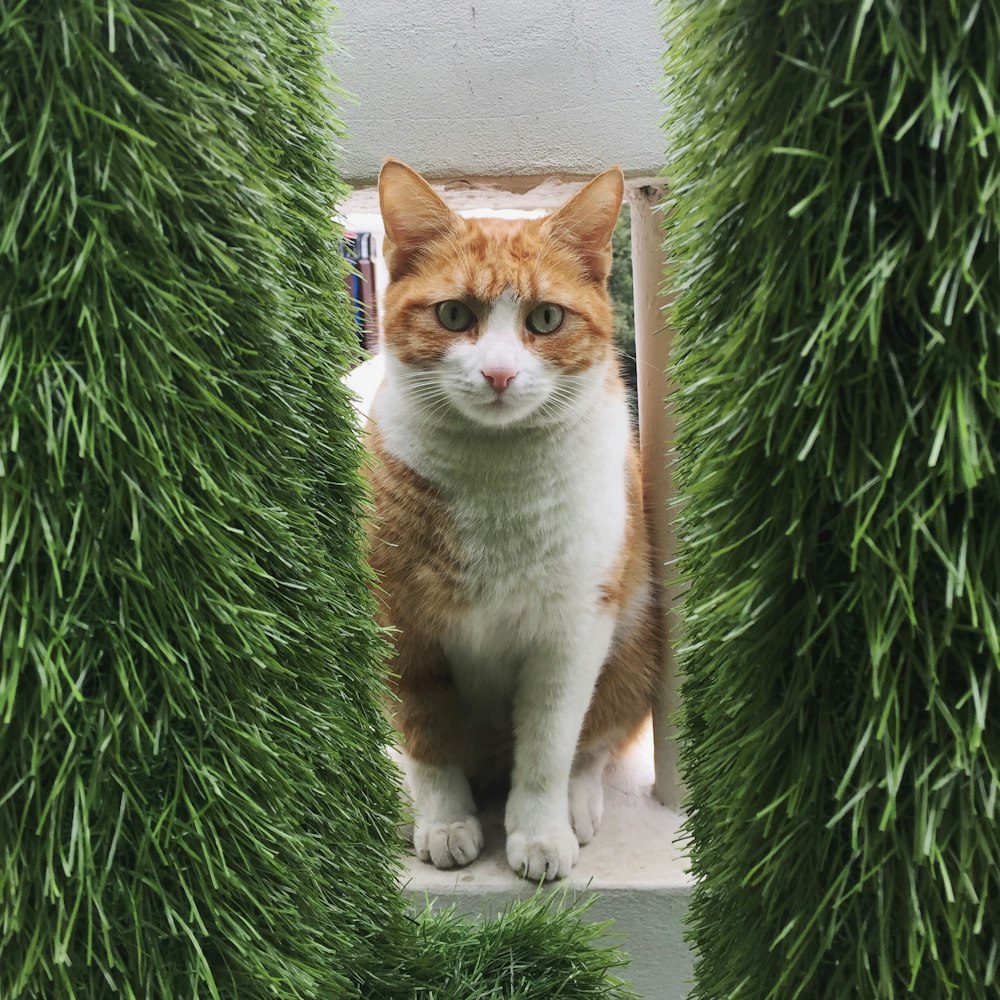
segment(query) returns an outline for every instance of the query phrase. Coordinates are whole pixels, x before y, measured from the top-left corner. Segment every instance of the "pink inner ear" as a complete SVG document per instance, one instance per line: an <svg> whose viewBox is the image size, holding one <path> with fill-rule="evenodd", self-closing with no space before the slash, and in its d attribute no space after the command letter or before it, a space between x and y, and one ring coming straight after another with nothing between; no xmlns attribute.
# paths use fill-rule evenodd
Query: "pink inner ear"
<svg viewBox="0 0 1000 1000"><path fill-rule="evenodd" d="M610 240L619 216L624 192L624 178L621 169L616 167L599 175L588 183L558 210L545 221L545 228L554 236L583 256L586 261L603 250Z"/></svg>
<svg viewBox="0 0 1000 1000"><path fill-rule="evenodd" d="M399 161L388 160L383 166L379 179L379 190L381 210L388 237L397 248L405 250L417 247L452 231L460 221L420 174Z"/></svg>

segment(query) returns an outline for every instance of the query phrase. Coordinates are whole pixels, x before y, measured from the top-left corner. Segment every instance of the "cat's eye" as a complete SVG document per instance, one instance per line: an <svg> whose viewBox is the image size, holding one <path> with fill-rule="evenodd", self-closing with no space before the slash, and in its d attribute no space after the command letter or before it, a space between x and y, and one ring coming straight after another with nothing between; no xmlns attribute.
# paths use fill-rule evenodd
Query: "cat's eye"
<svg viewBox="0 0 1000 1000"><path fill-rule="evenodd" d="M527 317L526 324L529 330L536 334L547 334L554 333L562 324L564 317L564 310L558 305L551 303L542 303L533 308Z"/></svg>
<svg viewBox="0 0 1000 1000"><path fill-rule="evenodd" d="M437 305L435 310L438 320L445 329L454 332L464 332L472 326L475 320L474 314L470 308L459 300L448 300Z"/></svg>

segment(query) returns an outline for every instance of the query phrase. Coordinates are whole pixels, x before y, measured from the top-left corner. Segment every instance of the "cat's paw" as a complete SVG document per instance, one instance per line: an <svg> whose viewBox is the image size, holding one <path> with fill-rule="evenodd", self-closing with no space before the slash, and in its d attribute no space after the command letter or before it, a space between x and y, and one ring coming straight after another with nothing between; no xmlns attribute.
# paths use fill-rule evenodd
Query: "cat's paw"
<svg viewBox="0 0 1000 1000"><path fill-rule="evenodd" d="M478 857L484 845L484 840L480 823L476 817L470 815L457 822L417 823L414 828L413 844L418 858L441 869L465 866Z"/></svg>
<svg viewBox="0 0 1000 1000"><path fill-rule="evenodd" d="M526 835L515 830L508 836L506 848L508 861L512 869L518 874L531 881L560 879L569 874L579 855L579 842L568 822L565 826Z"/></svg>
<svg viewBox="0 0 1000 1000"><path fill-rule="evenodd" d="M590 842L600 826L604 809L604 792L601 772L585 771L571 777L569 787L569 807L572 827L581 846Z"/></svg>

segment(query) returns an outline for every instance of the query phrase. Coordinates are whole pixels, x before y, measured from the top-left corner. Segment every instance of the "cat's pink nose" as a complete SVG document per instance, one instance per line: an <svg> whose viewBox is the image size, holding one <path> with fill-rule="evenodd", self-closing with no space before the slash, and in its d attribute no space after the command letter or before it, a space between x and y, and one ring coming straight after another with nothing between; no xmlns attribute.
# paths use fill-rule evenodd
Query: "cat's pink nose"
<svg viewBox="0 0 1000 1000"><path fill-rule="evenodd" d="M516 375L517 371L511 368L492 367L481 371L482 374L498 394L504 392Z"/></svg>

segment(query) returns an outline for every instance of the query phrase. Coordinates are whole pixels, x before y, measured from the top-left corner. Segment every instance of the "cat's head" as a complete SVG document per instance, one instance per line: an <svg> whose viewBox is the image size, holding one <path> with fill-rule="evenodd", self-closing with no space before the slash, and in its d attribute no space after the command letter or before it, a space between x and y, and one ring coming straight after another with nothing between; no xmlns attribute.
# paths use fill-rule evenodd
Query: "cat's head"
<svg viewBox="0 0 1000 1000"><path fill-rule="evenodd" d="M530 220L464 219L453 212L418 173L396 160L387 160L378 179L385 234L384 253L390 273L383 318L384 345L396 377L403 381L411 395L430 411L489 428L570 419L576 404L604 382L615 364L612 343L612 314L606 283L611 263L611 236L620 213L624 184L621 169L613 168L593 179L551 216Z"/></svg>

